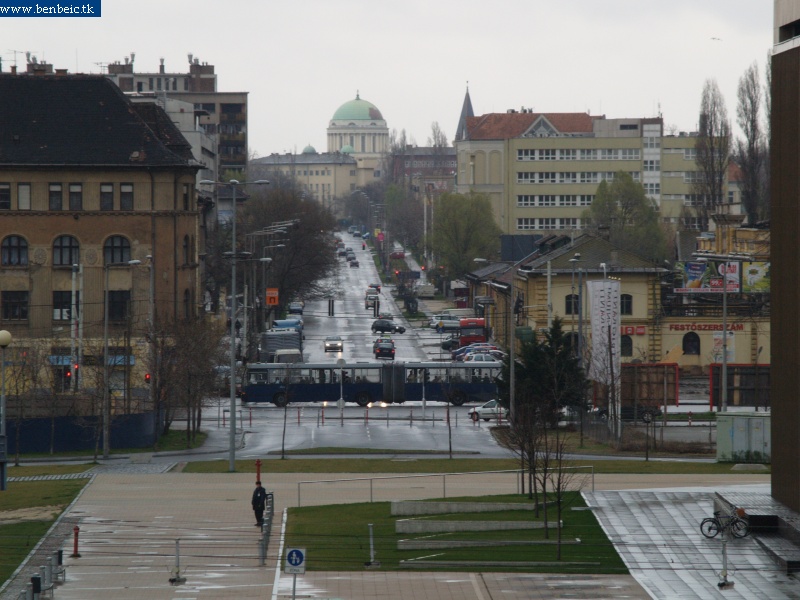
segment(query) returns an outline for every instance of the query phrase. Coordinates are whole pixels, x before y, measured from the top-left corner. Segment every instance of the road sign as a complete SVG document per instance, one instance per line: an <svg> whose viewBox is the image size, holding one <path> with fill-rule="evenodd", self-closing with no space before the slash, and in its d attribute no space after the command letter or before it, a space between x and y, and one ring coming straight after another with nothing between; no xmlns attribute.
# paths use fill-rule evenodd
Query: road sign
<svg viewBox="0 0 800 600"><path fill-rule="evenodd" d="M306 551L305 548L288 548L286 554L286 558L284 572L287 574L305 574L305 555Z"/></svg>
<svg viewBox="0 0 800 600"><path fill-rule="evenodd" d="M266 288L266 304L269 306L277 306L279 303L279 288Z"/></svg>

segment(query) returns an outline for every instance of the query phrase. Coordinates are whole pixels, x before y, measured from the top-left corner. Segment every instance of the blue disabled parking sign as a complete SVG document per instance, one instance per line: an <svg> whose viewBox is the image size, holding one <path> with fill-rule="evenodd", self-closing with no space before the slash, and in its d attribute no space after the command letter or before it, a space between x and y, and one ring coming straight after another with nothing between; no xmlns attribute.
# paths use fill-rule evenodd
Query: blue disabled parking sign
<svg viewBox="0 0 800 600"><path fill-rule="evenodd" d="M305 574L305 554L306 552L304 548L289 548L286 552L286 556L284 572L287 574Z"/></svg>

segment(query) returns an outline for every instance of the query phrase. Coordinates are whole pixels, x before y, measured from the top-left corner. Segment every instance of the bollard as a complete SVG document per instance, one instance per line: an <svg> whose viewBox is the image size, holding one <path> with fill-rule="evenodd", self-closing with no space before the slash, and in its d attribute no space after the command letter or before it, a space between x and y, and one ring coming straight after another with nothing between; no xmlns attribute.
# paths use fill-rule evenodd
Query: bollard
<svg viewBox="0 0 800 600"><path fill-rule="evenodd" d="M325 417L324 406L321 409L321 422L323 426L325 422Z"/></svg>
<svg viewBox="0 0 800 600"><path fill-rule="evenodd" d="M73 558L78 558L82 556L78 551L78 545L79 533L80 529L77 525L73 527L74 541L74 545L73 554L70 556Z"/></svg>
<svg viewBox="0 0 800 600"><path fill-rule="evenodd" d="M223 410L222 417L222 427L226 427L226 412L228 411Z"/></svg>
<svg viewBox="0 0 800 600"><path fill-rule="evenodd" d="M388 428L389 426L389 411L387 408L386 415L386 424Z"/></svg>
<svg viewBox="0 0 800 600"><path fill-rule="evenodd" d="M365 408L365 420L364 418L365 425L368 424L369 418L369 407Z"/></svg>
<svg viewBox="0 0 800 600"><path fill-rule="evenodd" d="M409 422L410 428L413 424L413 409L410 410Z"/></svg>
<svg viewBox="0 0 800 600"><path fill-rule="evenodd" d="M261 479L261 467L262 463L260 459L256 459L255 463L256 469L256 481L260 481Z"/></svg>
<svg viewBox="0 0 800 600"><path fill-rule="evenodd" d="M249 424L251 428L252 426L252 408L249 408Z"/></svg>
<svg viewBox="0 0 800 600"><path fill-rule="evenodd" d="M688 416L688 426L692 426L692 411L689 411Z"/></svg>
<svg viewBox="0 0 800 600"><path fill-rule="evenodd" d="M432 423L432 427L435 427L436 419L435 415L435 411L436 410L432 411L432 415L431 419Z"/></svg>
<svg viewBox="0 0 800 600"><path fill-rule="evenodd" d="M32 590L35 597L41 593L41 576L37 574L32 576L30 580L32 585Z"/></svg>

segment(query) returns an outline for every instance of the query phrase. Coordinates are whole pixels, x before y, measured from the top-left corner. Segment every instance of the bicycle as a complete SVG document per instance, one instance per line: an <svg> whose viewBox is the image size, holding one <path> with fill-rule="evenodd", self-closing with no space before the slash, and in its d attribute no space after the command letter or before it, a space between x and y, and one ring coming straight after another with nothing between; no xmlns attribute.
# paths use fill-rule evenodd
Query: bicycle
<svg viewBox="0 0 800 600"><path fill-rule="evenodd" d="M701 532L706 538L714 538L722 531L728 530L735 538L742 538L748 535L750 531L749 521L744 510L740 508L733 508L728 515L724 515L719 511L714 511L714 517L703 519L700 526Z"/></svg>

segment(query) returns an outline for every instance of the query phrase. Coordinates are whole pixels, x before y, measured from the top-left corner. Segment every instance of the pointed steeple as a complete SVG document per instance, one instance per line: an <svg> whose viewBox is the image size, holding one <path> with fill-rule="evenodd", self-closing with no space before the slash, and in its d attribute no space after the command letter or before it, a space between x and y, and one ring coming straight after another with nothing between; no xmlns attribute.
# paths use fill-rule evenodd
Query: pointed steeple
<svg viewBox="0 0 800 600"><path fill-rule="evenodd" d="M457 126L455 140L459 141L468 139L466 119L474 116L474 114L472 106L467 81L467 88L458 124Z"/></svg>

